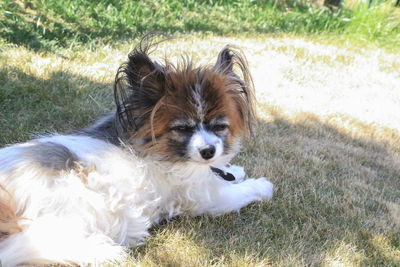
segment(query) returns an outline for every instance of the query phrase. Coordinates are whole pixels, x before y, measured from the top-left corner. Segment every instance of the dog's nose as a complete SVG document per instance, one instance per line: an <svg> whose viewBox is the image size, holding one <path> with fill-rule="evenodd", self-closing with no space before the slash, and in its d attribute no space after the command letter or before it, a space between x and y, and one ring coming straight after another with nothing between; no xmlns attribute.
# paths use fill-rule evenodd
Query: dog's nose
<svg viewBox="0 0 400 267"><path fill-rule="evenodd" d="M200 150L200 155L201 153L202 158L207 160L212 158L215 154L216 148L215 150L215 146L211 145L207 147Z"/></svg>

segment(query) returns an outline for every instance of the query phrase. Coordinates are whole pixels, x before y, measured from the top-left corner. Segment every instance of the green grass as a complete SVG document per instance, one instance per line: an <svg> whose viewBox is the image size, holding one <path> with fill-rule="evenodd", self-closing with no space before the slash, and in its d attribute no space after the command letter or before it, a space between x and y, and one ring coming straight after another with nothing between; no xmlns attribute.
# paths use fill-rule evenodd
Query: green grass
<svg viewBox="0 0 400 267"><path fill-rule="evenodd" d="M6 42L24 45L36 49L50 49L56 47L72 47L78 45L112 44L121 40L130 40L148 31L159 31L171 33L206 32L222 35L251 35L267 33L272 34L287 34L334 35L342 39L376 41L378 45L386 45L400 47L400 37L399 16L392 4L388 2L375 5L368 9L367 4L361 4L352 9L345 6L340 12L332 12L325 8L321 8L311 1L274 1L248 0L244 1L210 0L199 1L193 0L179 1L175 0L153 1L98 1L68 0L64 1L48 0L15 1L3 0L0 6L0 37Z"/></svg>
<svg viewBox="0 0 400 267"><path fill-rule="evenodd" d="M391 4L386 3L382 4L378 1L373 1L376 3L370 6L369 8L367 3L358 5L349 16L351 19L343 32L350 36L354 36L359 39L365 38L368 41L387 42L387 38L390 38L389 44L396 44L400 38L400 8L396 11Z"/></svg>

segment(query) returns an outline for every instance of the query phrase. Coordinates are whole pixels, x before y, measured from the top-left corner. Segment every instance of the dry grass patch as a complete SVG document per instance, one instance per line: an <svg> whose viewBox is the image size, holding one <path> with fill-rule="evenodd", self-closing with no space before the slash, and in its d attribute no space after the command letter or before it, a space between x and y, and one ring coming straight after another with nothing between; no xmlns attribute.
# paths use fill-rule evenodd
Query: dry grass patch
<svg viewBox="0 0 400 267"><path fill-rule="evenodd" d="M190 51L198 62L205 63L213 62L219 50L228 42L243 48L248 58L256 87L259 121L254 138L245 143L244 150L234 161L245 167L250 177L267 176L275 185L275 195L271 202L253 204L241 210L240 214L232 213L216 218L205 216L196 218L180 217L152 229L152 235L145 245L132 251L132 260L121 265L164 266L210 266L321 265L325 266L374 265L394 266L400 264L400 129L399 54L384 51L322 44L299 38L271 38L263 36L250 39L189 36L163 44L156 57L181 57L181 51ZM5 144L25 140L36 134L58 131L62 132L85 125L95 117L113 107L111 89L114 75L119 64L126 58L130 45L121 44L115 48L80 49L76 51L60 50L56 54L34 52L19 47L3 47L0 57L0 143Z"/></svg>

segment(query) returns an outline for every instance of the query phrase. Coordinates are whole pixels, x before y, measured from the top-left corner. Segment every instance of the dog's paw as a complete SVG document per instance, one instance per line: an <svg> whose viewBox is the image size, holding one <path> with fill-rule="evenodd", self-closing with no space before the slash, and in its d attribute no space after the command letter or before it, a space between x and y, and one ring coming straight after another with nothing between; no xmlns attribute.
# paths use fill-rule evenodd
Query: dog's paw
<svg viewBox="0 0 400 267"><path fill-rule="evenodd" d="M243 167L235 165L229 165L231 166L226 166L221 169L225 172L228 172L232 174L235 178L235 182L237 182L239 183L243 181L246 176L246 174Z"/></svg>
<svg viewBox="0 0 400 267"><path fill-rule="evenodd" d="M269 200L272 198L273 194L273 184L264 177L260 177L262 178L255 179L255 178L245 180L251 182L251 184L255 192L261 200L261 199L265 199Z"/></svg>

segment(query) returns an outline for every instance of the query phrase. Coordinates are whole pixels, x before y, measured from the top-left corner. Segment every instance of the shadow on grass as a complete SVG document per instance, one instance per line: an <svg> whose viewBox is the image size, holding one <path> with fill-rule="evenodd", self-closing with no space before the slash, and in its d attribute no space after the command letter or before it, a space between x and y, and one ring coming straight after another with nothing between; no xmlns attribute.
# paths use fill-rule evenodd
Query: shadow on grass
<svg viewBox="0 0 400 267"><path fill-rule="evenodd" d="M61 71L51 72L48 79L43 79L27 74L16 68L7 67L9 68L0 69L0 83L3 87L0 91L0 127L1 131L0 146L11 143L20 142L42 134L67 131L85 126L97 116L113 108L112 89L112 83L100 83L92 81L86 77Z"/></svg>
<svg viewBox="0 0 400 267"><path fill-rule="evenodd" d="M275 194L271 203L255 203L241 210L240 215L233 213L216 218L205 216L197 218L182 217L154 228L148 244L134 251L135 257L143 258L145 254L148 261L164 266L205 265L222 263L235 266L242 261L250 265L260 264L285 265L343 264L352 265L396 265L400 263L400 235L399 231L400 191L400 162L396 155L400 147L393 147L383 140L377 141L371 138L357 138L332 125L321 121L313 114L304 114L296 123L275 112L271 121L260 121L254 140L246 144L244 151L235 160L236 165L244 165L250 177L267 176L275 185ZM198 246L197 250L202 251L200 256L170 254L171 247L176 246L182 250L189 249L178 240L176 242L160 237L166 232L173 236L177 232ZM387 128L388 135L399 141L399 135ZM359 131L368 126L353 120L354 127L359 127Z"/></svg>

